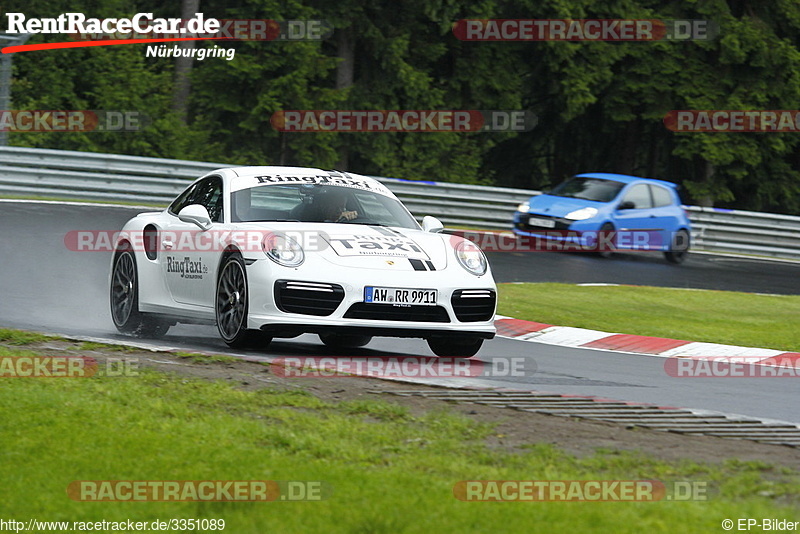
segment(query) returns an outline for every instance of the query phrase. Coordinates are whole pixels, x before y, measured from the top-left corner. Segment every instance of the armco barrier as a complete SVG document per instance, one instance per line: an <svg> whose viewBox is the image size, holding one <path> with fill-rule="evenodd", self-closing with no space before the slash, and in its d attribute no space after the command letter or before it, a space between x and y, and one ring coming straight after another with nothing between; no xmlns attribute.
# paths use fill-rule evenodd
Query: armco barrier
<svg viewBox="0 0 800 534"><path fill-rule="evenodd" d="M12 147L0 147L0 195L133 202L165 205L187 186L189 182L203 174L229 164L185 161L110 154ZM540 191L436 182L413 181L381 177L375 177L389 187L416 216L433 215L446 224L497 230L509 230L515 207ZM686 208L693 225L693 249L744 254L800 260L800 217L692 206Z"/></svg>

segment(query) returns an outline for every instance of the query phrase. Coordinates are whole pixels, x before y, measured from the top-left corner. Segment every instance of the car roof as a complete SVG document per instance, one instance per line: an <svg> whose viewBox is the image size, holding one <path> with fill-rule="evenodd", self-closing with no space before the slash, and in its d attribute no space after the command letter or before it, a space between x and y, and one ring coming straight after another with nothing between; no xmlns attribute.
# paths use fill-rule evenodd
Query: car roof
<svg viewBox="0 0 800 534"><path fill-rule="evenodd" d="M326 174L337 171L326 171L317 168L284 166L243 166L239 167L232 167L230 170L234 172L237 176L246 177L261 175L293 175L310 176Z"/></svg>
<svg viewBox="0 0 800 534"><path fill-rule="evenodd" d="M328 171L316 168L280 166L244 166L222 169L212 172L224 174L229 180L231 191L236 191L260 185L264 185L284 183L303 183L343 187L373 191L396 199L395 195L384 185L380 181L367 176L346 172L332 170Z"/></svg>
<svg viewBox="0 0 800 534"><path fill-rule="evenodd" d="M678 185L672 182L657 179L637 177L628 175L611 173L583 173L575 176L579 177L583 177L603 179L616 181L627 184L638 181L653 183L677 189Z"/></svg>

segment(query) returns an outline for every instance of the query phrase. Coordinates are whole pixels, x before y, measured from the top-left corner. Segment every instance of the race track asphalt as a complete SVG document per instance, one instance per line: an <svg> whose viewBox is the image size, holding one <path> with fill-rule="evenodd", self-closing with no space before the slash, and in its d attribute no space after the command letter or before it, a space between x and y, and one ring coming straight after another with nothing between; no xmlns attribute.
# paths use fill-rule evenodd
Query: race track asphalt
<svg viewBox="0 0 800 534"><path fill-rule="evenodd" d="M110 252L72 252L65 247L64 236L70 230L119 230L126 220L142 209L0 201L0 326L119 340L108 313L108 281ZM536 372L513 378L438 379L441 385L476 385L606 397L624 400L710 410L800 423L800 413L796 410L797 388L793 378L673 378L664 373L664 358L556 346L499 338L486 343L477 358L481 359L521 357L535 362ZM565 282L570 283L617 283L733 290L767 293L800 294L800 265L794 264L696 254L680 266L668 265L660 255L628 255L604 259L576 253L493 253L490 258L497 281ZM178 325L162 340L144 340L152 345L235 354L221 342L214 327ZM276 340L267 350L248 354L268 359L284 356L332 354L315 336L305 335L292 340ZM431 355L424 341L378 338L364 348L351 351L351 356Z"/></svg>

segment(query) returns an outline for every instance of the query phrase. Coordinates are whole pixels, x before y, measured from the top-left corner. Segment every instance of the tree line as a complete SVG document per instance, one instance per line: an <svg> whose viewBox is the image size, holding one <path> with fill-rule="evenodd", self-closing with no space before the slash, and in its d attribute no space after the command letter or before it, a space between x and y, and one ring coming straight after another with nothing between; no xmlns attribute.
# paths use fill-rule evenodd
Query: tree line
<svg viewBox="0 0 800 534"><path fill-rule="evenodd" d="M67 12L83 12L89 17L121 17L149 11L160 17L181 17L196 11L217 19L324 20L333 30L324 40L200 42L182 46L235 48L234 60L145 57L145 44L29 52L14 54L13 108L29 110L132 110L148 116L147 126L137 132L10 132L11 145L103 152L243 164L279 164L332 168L379 176L545 189L579 172L616 172L663 179L681 184L684 202L800 215L800 133L678 133L666 128L663 118L672 110L790 110L800 108L800 4L793 2L757 2L750 0L713 0L683 3L640 0L409 0L238 0L184 0L167 6L155 0L13 0L2 5L3 13L21 12L30 17L54 17ZM323 110L529 110L539 118L535 128L523 132L407 133L279 132L269 121L276 111ZM467 42L454 36L453 23L463 19L535 19L709 20L720 28L715 39L630 42ZM37 34L27 44L66 40L64 35Z"/></svg>

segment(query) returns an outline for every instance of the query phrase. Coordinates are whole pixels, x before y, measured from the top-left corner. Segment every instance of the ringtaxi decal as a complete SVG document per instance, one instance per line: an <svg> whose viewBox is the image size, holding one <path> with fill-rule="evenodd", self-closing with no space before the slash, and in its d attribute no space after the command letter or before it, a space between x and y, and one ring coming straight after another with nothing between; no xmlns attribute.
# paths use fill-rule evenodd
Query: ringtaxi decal
<svg viewBox="0 0 800 534"><path fill-rule="evenodd" d="M208 274L208 266L203 263L201 259L194 260L188 256L180 259L171 256L167 256L166 273L172 273L179 274L181 278L188 279L202 279L204 274Z"/></svg>
<svg viewBox="0 0 800 534"><path fill-rule="evenodd" d="M361 235L350 235L340 236L332 235L327 237L332 249L340 256L382 256L401 257L411 259L430 260L429 256L414 240L401 236Z"/></svg>
<svg viewBox="0 0 800 534"><path fill-rule="evenodd" d="M385 194L390 194L388 189L379 184L369 183L368 181L355 179L350 177L330 175L299 176L265 175L254 177L258 185L267 184L301 183L310 184L332 185L350 187L360 189L376 191Z"/></svg>

